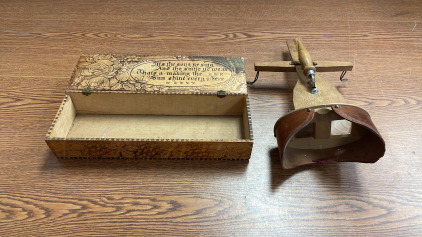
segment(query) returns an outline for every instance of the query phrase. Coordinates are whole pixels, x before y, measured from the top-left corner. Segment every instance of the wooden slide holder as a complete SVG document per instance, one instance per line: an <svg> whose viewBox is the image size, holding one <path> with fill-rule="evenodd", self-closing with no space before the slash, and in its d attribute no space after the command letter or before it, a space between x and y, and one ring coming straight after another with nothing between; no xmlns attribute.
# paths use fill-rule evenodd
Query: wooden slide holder
<svg viewBox="0 0 422 237"><path fill-rule="evenodd" d="M290 39L287 43L293 61L255 63L255 71L290 72L297 72L298 80L293 92L293 101L295 109L278 119L274 127L274 134L277 139L280 156L284 170L307 164L332 161L341 162L351 162L374 163L380 159L385 153L385 143L372 121L368 112L357 106L348 104L337 89L318 75L317 72L351 71L354 65L349 62L337 62L325 61L313 62L301 39Z"/></svg>

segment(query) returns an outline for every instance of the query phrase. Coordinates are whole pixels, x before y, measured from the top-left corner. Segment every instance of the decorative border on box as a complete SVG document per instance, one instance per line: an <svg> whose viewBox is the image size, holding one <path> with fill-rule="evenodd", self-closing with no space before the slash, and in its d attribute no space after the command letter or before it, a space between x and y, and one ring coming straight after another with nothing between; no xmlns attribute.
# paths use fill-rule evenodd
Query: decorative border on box
<svg viewBox="0 0 422 237"><path fill-rule="evenodd" d="M249 99L249 97L247 97L246 100L247 112L249 127L250 140L252 141L254 140L253 135L252 119L251 114Z"/></svg>
<svg viewBox="0 0 422 237"><path fill-rule="evenodd" d="M217 92L158 92L154 91L150 92L144 91L110 91L96 90L92 90L91 93L114 93L133 94L144 94L163 95L206 95L217 96ZM226 96L246 96L249 94L245 93L226 93ZM66 93L82 93L82 90L66 90Z"/></svg>
<svg viewBox="0 0 422 237"><path fill-rule="evenodd" d="M229 139L215 139L211 140L193 139L146 139L124 138L71 138L54 137L50 138L46 138L47 141L56 140L77 141L131 141L152 142L224 142L237 143L241 143L245 142L246 143L251 142L254 140L252 139L235 139L237 140Z"/></svg>

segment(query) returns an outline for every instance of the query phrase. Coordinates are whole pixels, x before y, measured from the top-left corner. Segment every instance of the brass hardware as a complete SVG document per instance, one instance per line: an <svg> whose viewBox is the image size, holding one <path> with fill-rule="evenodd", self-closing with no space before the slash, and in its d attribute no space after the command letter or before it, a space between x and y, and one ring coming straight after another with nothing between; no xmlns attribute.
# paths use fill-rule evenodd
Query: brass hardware
<svg viewBox="0 0 422 237"><path fill-rule="evenodd" d="M82 91L82 94L86 96L89 96L92 92L93 91L90 87L86 87L88 88L84 88Z"/></svg>
<svg viewBox="0 0 422 237"><path fill-rule="evenodd" d="M217 91L217 97L222 98L224 98L226 96L226 92L222 90L218 90L220 91Z"/></svg>

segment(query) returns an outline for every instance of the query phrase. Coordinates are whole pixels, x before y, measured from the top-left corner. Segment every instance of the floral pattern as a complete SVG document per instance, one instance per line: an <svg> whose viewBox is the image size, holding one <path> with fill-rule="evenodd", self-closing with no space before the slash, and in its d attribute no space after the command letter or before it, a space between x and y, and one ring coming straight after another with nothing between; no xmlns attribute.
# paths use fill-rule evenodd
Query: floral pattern
<svg viewBox="0 0 422 237"><path fill-rule="evenodd" d="M71 81L67 90L82 90L88 88L100 91L134 91L157 92L165 92L169 90L183 90L193 92L201 92L201 87L195 86L181 88L176 86L155 85L143 79L143 77L135 77L131 76L132 70L138 65L148 61L160 60L160 57L156 56L143 57L139 56L102 55L82 55L75 70ZM235 74L217 86L217 89L233 92L238 92L246 93L245 75L244 72ZM165 59L180 60L185 59L178 57L168 57Z"/></svg>
<svg viewBox="0 0 422 237"><path fill-rule="evenodd" d="M186 142L140 141L105 141L57 140L49 140L47 143L57 157L79 157L102 158L135 158L140 159L163 158L210 158L239 159L249 159L252 148L252 141L244 142L226 142L228 143L214 142Z"/></svg>

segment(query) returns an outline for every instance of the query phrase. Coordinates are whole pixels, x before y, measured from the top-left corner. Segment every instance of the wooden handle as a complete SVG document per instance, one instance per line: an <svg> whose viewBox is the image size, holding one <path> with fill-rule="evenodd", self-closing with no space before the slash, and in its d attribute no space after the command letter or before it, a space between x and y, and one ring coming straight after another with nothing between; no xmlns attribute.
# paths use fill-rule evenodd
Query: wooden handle
<svg viewBox="0 0 422 237"><path fill-rule="evenodd" d="M298 47L299 61L302 67L304 75L307 75L307 72L310 70L314 70L315 73L316 69L315 67L314 67L312 59L309 53L306 49L301 40L296 40L297 42Z"/></svg>

